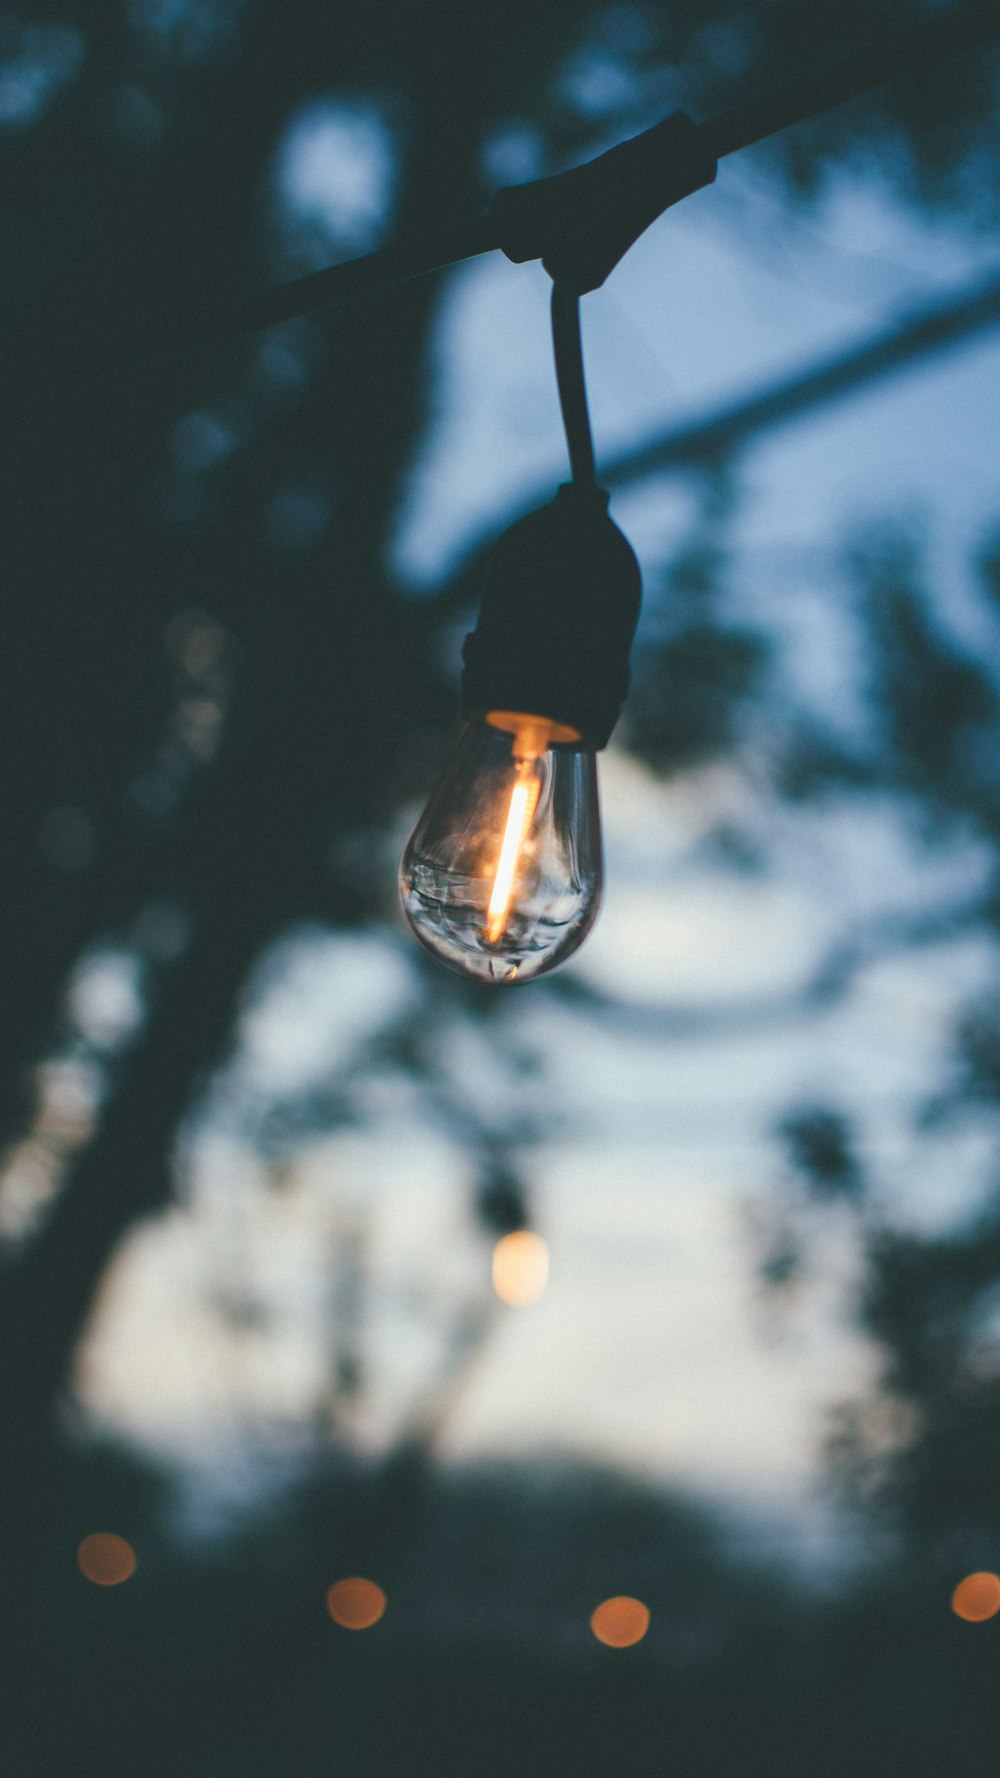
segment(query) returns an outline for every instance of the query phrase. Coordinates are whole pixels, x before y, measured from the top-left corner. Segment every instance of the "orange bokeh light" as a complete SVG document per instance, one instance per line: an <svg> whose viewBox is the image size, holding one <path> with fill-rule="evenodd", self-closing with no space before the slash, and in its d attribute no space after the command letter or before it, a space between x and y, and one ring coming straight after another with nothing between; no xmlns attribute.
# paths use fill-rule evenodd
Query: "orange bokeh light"
<svg viewBox="0 0 1000 1778"><path fill-rule="evenodd" d="M595 1610L590 1619L590 1626L595 1637L607 1646L614 1648L624 1648L632 1646L643 1639L647 1632L650 1620L650 1611L640 1600L630 1596L614 1596L601 1603Z"/></svg>
<svg viewBox="0 0 1000 1778"><path fill-rule="evenodd" d="M549 1256L547 1245L540 1235L522 1228L505 1235L497 1242L493 1252L492 1271L494 1289L502 1301L511 1306L526 1306L538 1300L544 1292L548 1280Z"/></svg>
<svg viewBox="0 0 1000 1778"><path fill-rule="evenodd" d="M956 1587L951 1600L952 1609L956 1615L968 1622L981 1622L990 1619L1000 1611L1000 1577L994 1573L980 1571L966 1576Z"/></svg>
<svg viewBox="0 0 1000 1778"><path fill-rule="evenodd" d="M92 1583L106 1587L116 1586L129 1579L136 1569L137 1561L133 1548L126 1540L115 1534L97 1531L84 1537L77 1548L77 1562L81 1572Z"/></svg>
<svg viewBox="0 0 1000 1778"><path fill-rule="evenodd" d="M366 1629L379 1621L385 1612L387 1604L386 1594L376 1583L361 1577L349 1577L334 1583L327 1592L327 1608L332 1619L341 1627L352 1630Z"/></svg>

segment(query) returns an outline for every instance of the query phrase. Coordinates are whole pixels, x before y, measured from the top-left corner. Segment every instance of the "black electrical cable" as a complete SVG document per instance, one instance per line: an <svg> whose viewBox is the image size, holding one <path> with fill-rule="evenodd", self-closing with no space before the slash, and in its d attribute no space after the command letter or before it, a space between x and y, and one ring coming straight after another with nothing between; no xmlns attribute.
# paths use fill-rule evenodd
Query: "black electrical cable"
<svg viewBox="0 0 1000 1778"><path fill-rule="evenodd" d="M702 159L716 160L885 84L936 67L944 58L1000 41L1000 5L997 0L967 0L965 5L940 11L908 28L873 32L862 47L800 77L770 94L749 101L691 129L700 146ZM505 226L521 192L532 215L537 213L540 188L567 181L568 175L499 193L507 202L483 216L429 229L393 247L299 279L248 300L237 317L239 325L252 329L312 312L346 295L364 295L378 288L441 269L475 255L507 247ZM663 209L706 181L702 177L677 190L666 177ZM634 140L637 145L660 135L668 163L674 154L664 122ZM549 244L543 240L526 252L509 256L546 258ZM551 207L557 234L565 231L558 196ZM602 156L572 172L583 177L608 159ZM623 165L644 159L641 152ZM586 220L587 203L579 206Z"/></svg>
<svg viewBox="0 0 1000 1778"><path fill-rule="evenodd" d="M400 241L390 247L295 279L249 299L238 321L243 328L254 329L313 313L343 298L362 299L377 291L496 249L498 245L486 216L479 216L419 234L419 238Z"/></svg>
<svg viewBox="0 0 1000 1778"><path fill-rule="evenodd" d="M591 488L596 485L595 459L586 390L578 294L561 283L555 282L552 289L551 306L552 333L556 378L570 464L572 482L575 486Z"/></svg>

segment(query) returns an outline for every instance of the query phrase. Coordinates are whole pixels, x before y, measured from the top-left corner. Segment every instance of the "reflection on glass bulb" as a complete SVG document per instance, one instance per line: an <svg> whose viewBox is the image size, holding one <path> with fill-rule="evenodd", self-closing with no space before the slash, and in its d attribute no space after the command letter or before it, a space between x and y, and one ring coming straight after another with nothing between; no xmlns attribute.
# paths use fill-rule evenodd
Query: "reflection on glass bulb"
<svg viewBox="0 0 1000 1778"><path fill-rule="evenodd" d="M532 979L561 962L577 949L597 917L602 885L601 846L595 754L583 746L576 730L537 716L493 710L483 719L470 722L406 848L400 874L402 906L417 937L436 957L476 979L498 983Z"/></svg>

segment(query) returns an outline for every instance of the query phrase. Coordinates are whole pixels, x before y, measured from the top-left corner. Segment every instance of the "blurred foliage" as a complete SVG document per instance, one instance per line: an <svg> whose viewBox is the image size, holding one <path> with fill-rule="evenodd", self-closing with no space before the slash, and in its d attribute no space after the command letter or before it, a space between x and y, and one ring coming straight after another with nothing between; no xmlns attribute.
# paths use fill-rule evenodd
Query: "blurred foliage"
<svg viewBox="0 0 1000 1778"><path fill-rule="evenodd" d="M862 1188L862 1181L856 1159L851 1150L848 1126L843 1116L825 1107L812 1107L799 1110L785 1121L782 1131L795 1166L813 1188L825 1196L855 1196Z"/></svg>
<svg viewBox="0 0 1000 1778"><path fill-rule="evenodd" d="M296 4L224 0L67 0L0 16L0 383L10 444L0 466L6 630L0 680L8 870L0 951L6 1040L0 1114L40 1208L7 1250L0 1327L2 1613L14 1704L8 1731L11 1778L114 1769L197 1778L328 1770L332 1756L362 1772L663 1770L939 1773L989 1748L990 1637L946 1618L942 1588L956 1564L996 1566L1000 1535L993 1477L1000 1436L995 1321L1000 1255L993 1201L962 1233L924 1238L887 1226L846 1117L832 1104L791 1109L783 1141L824 1214L852 1214L865 1267L859 1314L886 1363L880 1396L843 1416L836 1462L895 1535L886 1569L821 1609L786 1583L736 1565L701 1517L605 1479L443 1482L427 1459L447 1403L490 1328L485 1313L460 1315L434 1400L378 1475L335 1466L241 1539L199 1555L172 1538L162 1486L119 1453L91 1453L72 1417L72 1359L109 1263L129 1229L171 1202L178 1138L222 1078L255 972L283 934L316 924L357 935L388 917L387 835L442 749L453 720L454 585L416 602L393 580L387 545L432 403L427 350L440 279L250 339L232 338L225 319L246 289L484 202L494 186L575 161L681 103L700 116L855 42L878 20L918 16L912 3L629 6ZM996 663L952 632L928 589L919 542L898 529L860 539L851 557L868 670L869 731L859 740L787 712L770 737L768 767L776 794L900 796L924 830L958 825L998 852ZM405 1001L311 1091L231 1103L276 1173L306 1139L364 1118L371 1085L415 1084L462 1159L481 1228L499 1234L531 1218L524 1156L540 1133L536 1116L481 1105L456 1055L479 1043L500 1083L523 1084L533 1071L504 1005L411 961ZM770 638L733 617L728 597L733 489L720 463L686 544L655 578L626 740L639 759L664 774L735 755L779 694ZM790 204L816 195L846 164L974 229L995 218L1000 188L996 58L980 57L829 115L756 151ZM362 120L357 162L332 211L295 209L286 160L302 117ZM325 1577L368 1560L393 1566L400 1628L350 1646L322 1616ZM960 1017L950 1095L928 1117L996 1116L1000 1095L994 1002L979 998ZM631 1562L655 1609L649 1645L629 1667L612 1667L580 1625ZM106 1512L141 1551L137 1578L121 1589L88 1588L72 1568L74 1542ZM976 904L878 936L888 949L972 922L996 935L998 859ZM349 1337L340 1353L342 1395L355 1396L363 1373ZM996 606L998 553L984 548L981 595Z"/></svg>
<svg viewBox="0 0 1000 1778"><path fill-rule="evenodd" d="M655 771L666 776L733 753L745 732L748 714L764 694L770 641L763 634L733 622L726 609L731 561L726 537L737 510L738 495L726 470L717 468L706 476L692 532L675 550L663 574L645 592L645 608L625 718L627 746Z"/></svg>
<svg viewBox="0 0 1000 1778"><path fill-rule="evenodd" d="M107 1507L120 1458L95 1451L70 1470L64 1520L35 1564L33 1609L20 1626L21 1644L35 1656L7 1710L19 1778L39 1778L56 1769L82 1777L110 1766L223 1778L285 1771L315 1778L335 1760L377 1778L418 1778L429 1769L472 1769L488 1778L516 1769L531 1778L570 1772L593 1778L622 1762L642 1777L694 1760L706 1775L741 1770L790 1778L807 1768L826 1778L904 1769L929 1778L954 1760L979 1765L990 1756L996 1628L961 1624L944 1609L947 1594L934 1570L912 1567L821 1594L736 1554L699 1508L596 1469L432 1471L412 1455L381 1469L328 1462L271 1515L223 1541L178 1544L130 1518L138 1563L133 1579L113 1589L87 1584L72 1561L76 1528L90 1524L94 1498ZM651 1610L648 1636L627 1653L599 1646L587 1626L595 1605L627 1584ZM333 1579L370 1574L389 1599L382 1622L361 1634L339 1629L326 1615L324 1595Z"/></svg>

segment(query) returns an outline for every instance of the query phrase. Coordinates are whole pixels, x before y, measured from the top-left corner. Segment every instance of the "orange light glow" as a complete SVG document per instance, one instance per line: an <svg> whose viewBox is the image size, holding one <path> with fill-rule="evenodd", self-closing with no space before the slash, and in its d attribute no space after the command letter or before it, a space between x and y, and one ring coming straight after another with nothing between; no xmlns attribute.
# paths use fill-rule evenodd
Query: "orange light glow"
<svg viewBox="0 0 1000 1778"><path fill-rule="evenodd" d="M124 1539L112 1533L97 1532L85 1536L78 1546L77 1560L81 1573L94 1584L106 1587L116 1586L129 1579L136 1570L137 1560L132 1546Z"/></svg>
<svg viewBox="0 0 1000 1778"><path fill-rule="evenodd" d="M554 743L570 743L582 741L581 732L576 728L535 714L502 710L491 710L486 713L485 720L490 726L513 735L515 739L515 753L518 758L528 754L536 755Z"/></svg>
<svg viewBox="0 0 1000 1778"><path fill-rule="evenodd" d="M951 1600L952 1609L956 1615L968 1622L983 1622L993 1617L1000 1609L1000 1576L991 1572L975 1572L965 1577L956 1587Z"/></svg>
<svg viewBox="0 0 1000 1778"><path fill-rule="evenodd" d="M503 934L506 927L520 853L536 809L541 788L539 780L527 764L519 768L519 777L513 788L494 884L487 915L487 940L494 944Z"/></svg>
<svg viewBox="0 0 1000 1778"><path fill-rule="evenodd" d="M613 1648L624 1648L632 1646L642 1640L646 1634L650 1623L650 1611L640 1600L630 1596L614 1596L601 1603L595 1610L590 1619L590 1626L595 1637L606 1646Z"/></svg>
<svg viewBox="0 0 1000 1778"><path fill-rule="evenodd" d="M382 1589L372 1581L359 1577L349 1577L334 1583L327 1592L327 1608L332 1619L344 1629L362 1630L372 1626L380 1620L386 1610L387 1598Z"/></svg>
<svg viewBox="0 0 1000 1778"><path fill-rule="evenodd" d="M503 1236L495 1245L492 1262L492 1278L497 1297L510 1306L526 1306L538 1300L545 1291L549 1270L549 1254L546 1242L532 1231L521 1229Z"/></svg>

